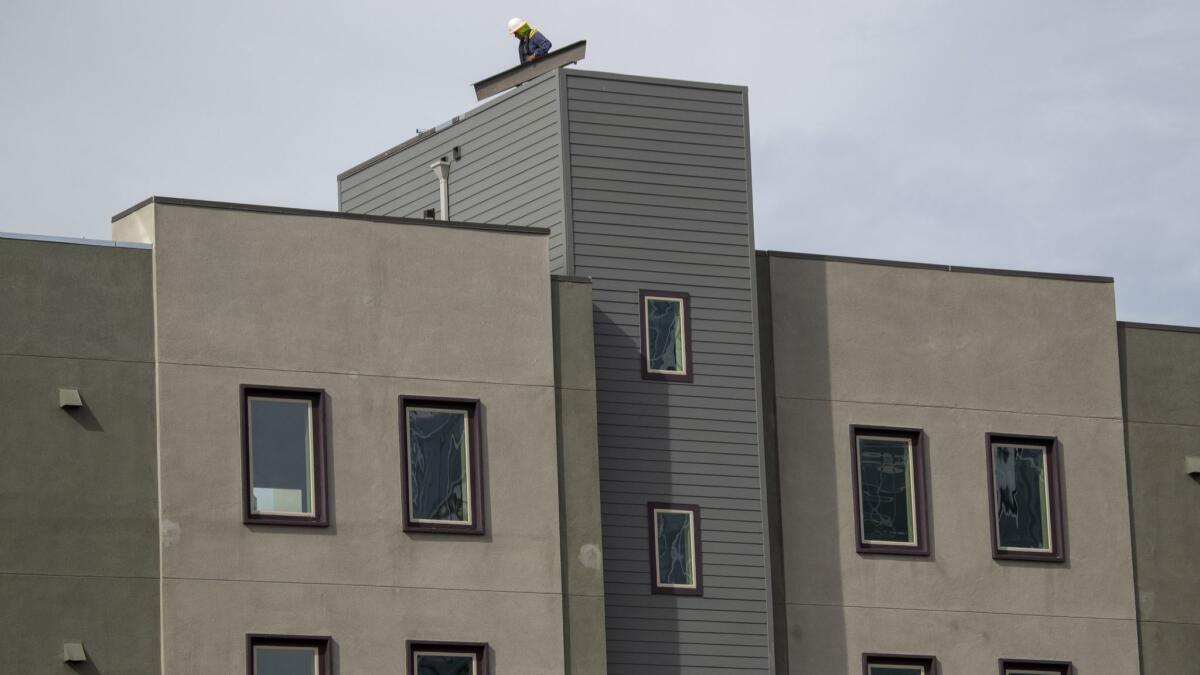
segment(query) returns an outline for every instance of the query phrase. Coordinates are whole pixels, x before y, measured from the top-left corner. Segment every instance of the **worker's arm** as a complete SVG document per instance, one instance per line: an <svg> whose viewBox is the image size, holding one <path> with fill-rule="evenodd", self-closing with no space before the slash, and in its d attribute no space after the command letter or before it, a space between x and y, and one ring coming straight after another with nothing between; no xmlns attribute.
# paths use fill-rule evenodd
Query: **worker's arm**
<svg viewBox="0 0 1200 675"><path fill-rule="evenodd" d="M541 58L551 51L552 43L539 32L530 36L529 43L529 47L530 55L528 60L532 61L537 58Z"/></svg>

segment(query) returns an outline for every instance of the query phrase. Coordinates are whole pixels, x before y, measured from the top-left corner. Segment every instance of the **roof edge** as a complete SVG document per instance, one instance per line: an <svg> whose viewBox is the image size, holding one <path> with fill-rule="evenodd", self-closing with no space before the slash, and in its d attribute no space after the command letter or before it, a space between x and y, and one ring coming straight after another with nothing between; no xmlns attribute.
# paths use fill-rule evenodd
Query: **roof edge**
<svg viewBox="0 0 1200 675"><path fill-rule="evenodd" d="M576 76L651 84L704 89L739 93L748 92L748 86L690 80L675 78L635 75L575 68L564 70L570 76Z"/></svg>
<svg viewBox="0 0 1200 675"><path fill-rule="evenodd" d="M152 245L143 243L98 239L92 239L7 232L0 232L0 239L19 240L67 244L95 246L113 248L144 249L151 249Z"/></svg>
<svg viewBox="0 0 1200 675"><path fill-rule="evenodd" d="M1188 326L1165 324L1150 323L1123 321L1118 321L1117 326L1125 328L1132 328L1159 331L1172 332L1195 333L1200 334L1200 326Z"/></svg>
<svg viewBox="0 0 1200 675"><path fill-rule="evenodd" d="M1107 276L1103 276L1045 272L949 265L939 264L830 255L801 253L771 250L761 250L755 252L761 256L814 260L833 262L930 270L971 274L1024 277L1068 281L1113 284L1114 278Z"/></svg>
<svg viewBox="0 0 1200 675"><path fill-rule="evenodd" d="M334 211L202 200L157 196L152 196L113 216L112 221L116 221L151 203L155 204L285 215L328 218L385 223L505 232L549 236L549 228L539 227L410 218L351 213Z"/></svg>

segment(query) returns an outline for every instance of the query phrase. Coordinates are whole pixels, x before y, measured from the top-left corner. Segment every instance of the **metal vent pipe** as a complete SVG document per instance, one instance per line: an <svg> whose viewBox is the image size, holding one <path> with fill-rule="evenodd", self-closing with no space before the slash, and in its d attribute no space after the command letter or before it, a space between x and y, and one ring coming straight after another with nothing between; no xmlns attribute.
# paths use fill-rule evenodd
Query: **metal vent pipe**
<svg viewBox="0 0 1200 675"><path fill-rule="evenodd" d="M439 184L439 194L440 216L442 220L450 220L449 203L449 191L448 180L450 167L450 163L443 158L429 166L433 169Z"/></svg>

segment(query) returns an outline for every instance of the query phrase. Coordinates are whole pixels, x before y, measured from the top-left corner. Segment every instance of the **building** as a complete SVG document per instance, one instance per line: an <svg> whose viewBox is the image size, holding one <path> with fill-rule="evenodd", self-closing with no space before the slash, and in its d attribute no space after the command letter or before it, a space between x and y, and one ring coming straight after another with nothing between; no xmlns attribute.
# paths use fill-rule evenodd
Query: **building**
<svg viewBox="0 0 1200 675"><path fill-rule="evenodd" d="M0 323L0 448L0 619L15 630L0 645L0 671L24 673L491 673L651 674L798 673L1187 673L1200 659L1195 560L1200 464L1200 331L1116 322L1112 279L755 251L746 88L741 87L556 68L339 175L338 213L154 197L114 217L111 244L0 237L0 312L22 320ZM450 180L439 186L429 164L442 161Z"/></svg>

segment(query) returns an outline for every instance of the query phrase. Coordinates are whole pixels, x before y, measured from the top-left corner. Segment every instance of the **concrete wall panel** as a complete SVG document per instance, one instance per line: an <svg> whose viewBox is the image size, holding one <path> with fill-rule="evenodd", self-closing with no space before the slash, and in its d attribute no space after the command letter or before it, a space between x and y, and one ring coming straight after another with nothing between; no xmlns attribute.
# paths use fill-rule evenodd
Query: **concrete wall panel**
<svg viewBox="0 0 1200 675"><path fill-rule="evenodd" d="M0 238L0 371L0 611L0 673L67 673L151 675L159 672L159 602L152 303L150 250L97 245ZM74 669L63 662L63 641L82 641L90 661ZM79 389L83 407L59 408L59 387Z"/></svg>
<svg viewBox="0 0 1200 675"><path fill-rule="evenodd" d="M775 316L777 391L780 396L886 403L899 403L1117 418L1121 417L1113 292L1111 284L919 269L881 265L825 262L772 256Z"/></svg>
<svg viewBox="0 0 1200 675"><path fill-rule="evenodd" d="M203 578L558 593L560 589L556 442L554 435L554 396L552 388L207 367L160 366L161 436L164 535L163 575L172 578ZM245 384L325 388L330 409L331 525L327 528L303 528L242 524L239 386ZM483 459L486 534L482 536L417 534L401 532L402 505L398 397L403 396L468 397L482 400L486 443Z"/></svg>
<svg viewBox="0 0 1200 675"><path fill-rule="evenodd" d="M1025 616L1016 621L1010 616L978 612L915 611L873 607L790 606L788 622L791 633L790 673L862 674L862 653L885 653L935 655L942 673L996 674L998 658L1072 661L1077 675L1130 675L1138 672L1137 643L1132 620L1116 620L1081 617ZM1155 673L1183 673L1187 670L1162 670ZM835 648L844 643L846 651Z"/></svg>
<svg viewBox="0 0 1200 675"><path fill-rule="evenodd" d="M158 574L156 472L154 425L154 365L85 359L0 356L0 443L4 459L0 479L0 572L149 577ZM58 407L58 387L78 387L85 406L71 411Z"/></svg>
<svg viewBox="0 0 1200 675"><path fill-rule="evenodd" d="M1186 457L1200 457L1200 330L1155 328L1123 323L1120 330L1122 378L1127 419L1126 427L1138 605L1145 674L1191 672L1200 661L1200 563L1200 479L1185 474Z"/></svg>
<svg viewBox="0 0 1200 675"><path fill-rule="evenodd" d="M0 672L15 675L156 675L160 672L159 633L159 580L155 578L58 576L54 575L23 575L0 573L0 626L4 627L0 647ZM65 641L82 642L88 661L74 666L63 662L63 645Z"/></svg>
<svg viewBox="0 0 1200 675"><path fill-rule="evenodd" d="M551 386L553 376L546 235L518 234L432 226L393 224L179 206L158 206L156 246L159 358L166 363L191 363L458 380L504 382Z"/></svg>
<svg viewBox="0 0 1200 675"><path fill-rule="evenodd" d="M779 418L781 521L785 562L788 603L931 608L958 611L978 610L1018 615L1081 616L1133 620L1132 554L1128 532L1112 524L1128 522L1120 420L987 412L956 409L821 402L779 398L776 403ZM851 424L924 429L933 555L928 558L859 554L855 551L850 429ZM990 535L985 437L988 432L1056 436L1061 442L1067 560L1066 564L993 561Z"/></svg>
<svg viewBox="0 0 1200 675"><path fill-rule="evenodd" d="M165 580L166 630L164 634L166 672L172 675L203 675L245 672L245 633L330 635L333 639L335 668L338 673L405 673L405 639L489 642L494 675L560 675L564 672L560 597L553 593L493 593L462 589L385 588L281 583L243 583L209 580Z"/></svg>
<svg viewBox="0 0 1200 675"><path fill-rule="evenodd" d="M862 652L934 654L946 672L994 672L999 657L1075 661L1080 674L1137 672L1136 620L1116 337L1111 285L1102 282L999 274L972 273L772 254L766 257L770 284L769 306L775 381L766 405L775 412L778 457L779 529L772 543L782 546L790 672L860 672ZM850 425L920 428L924 430L931 555L918 557L857 553L855 541ZM1061 447L1066 562L1060 563L993 560L985 438L988 433L1057 436Z"/></svg>
<svg viewBox="0 0 1200 675"><path fill-rule="evenodd" d="M153 344L151 302L150 250L26 240L0 239L0 315L7 319L0 321L0 354L51 355L137 361L147 361L153 359Z"/></svg>

